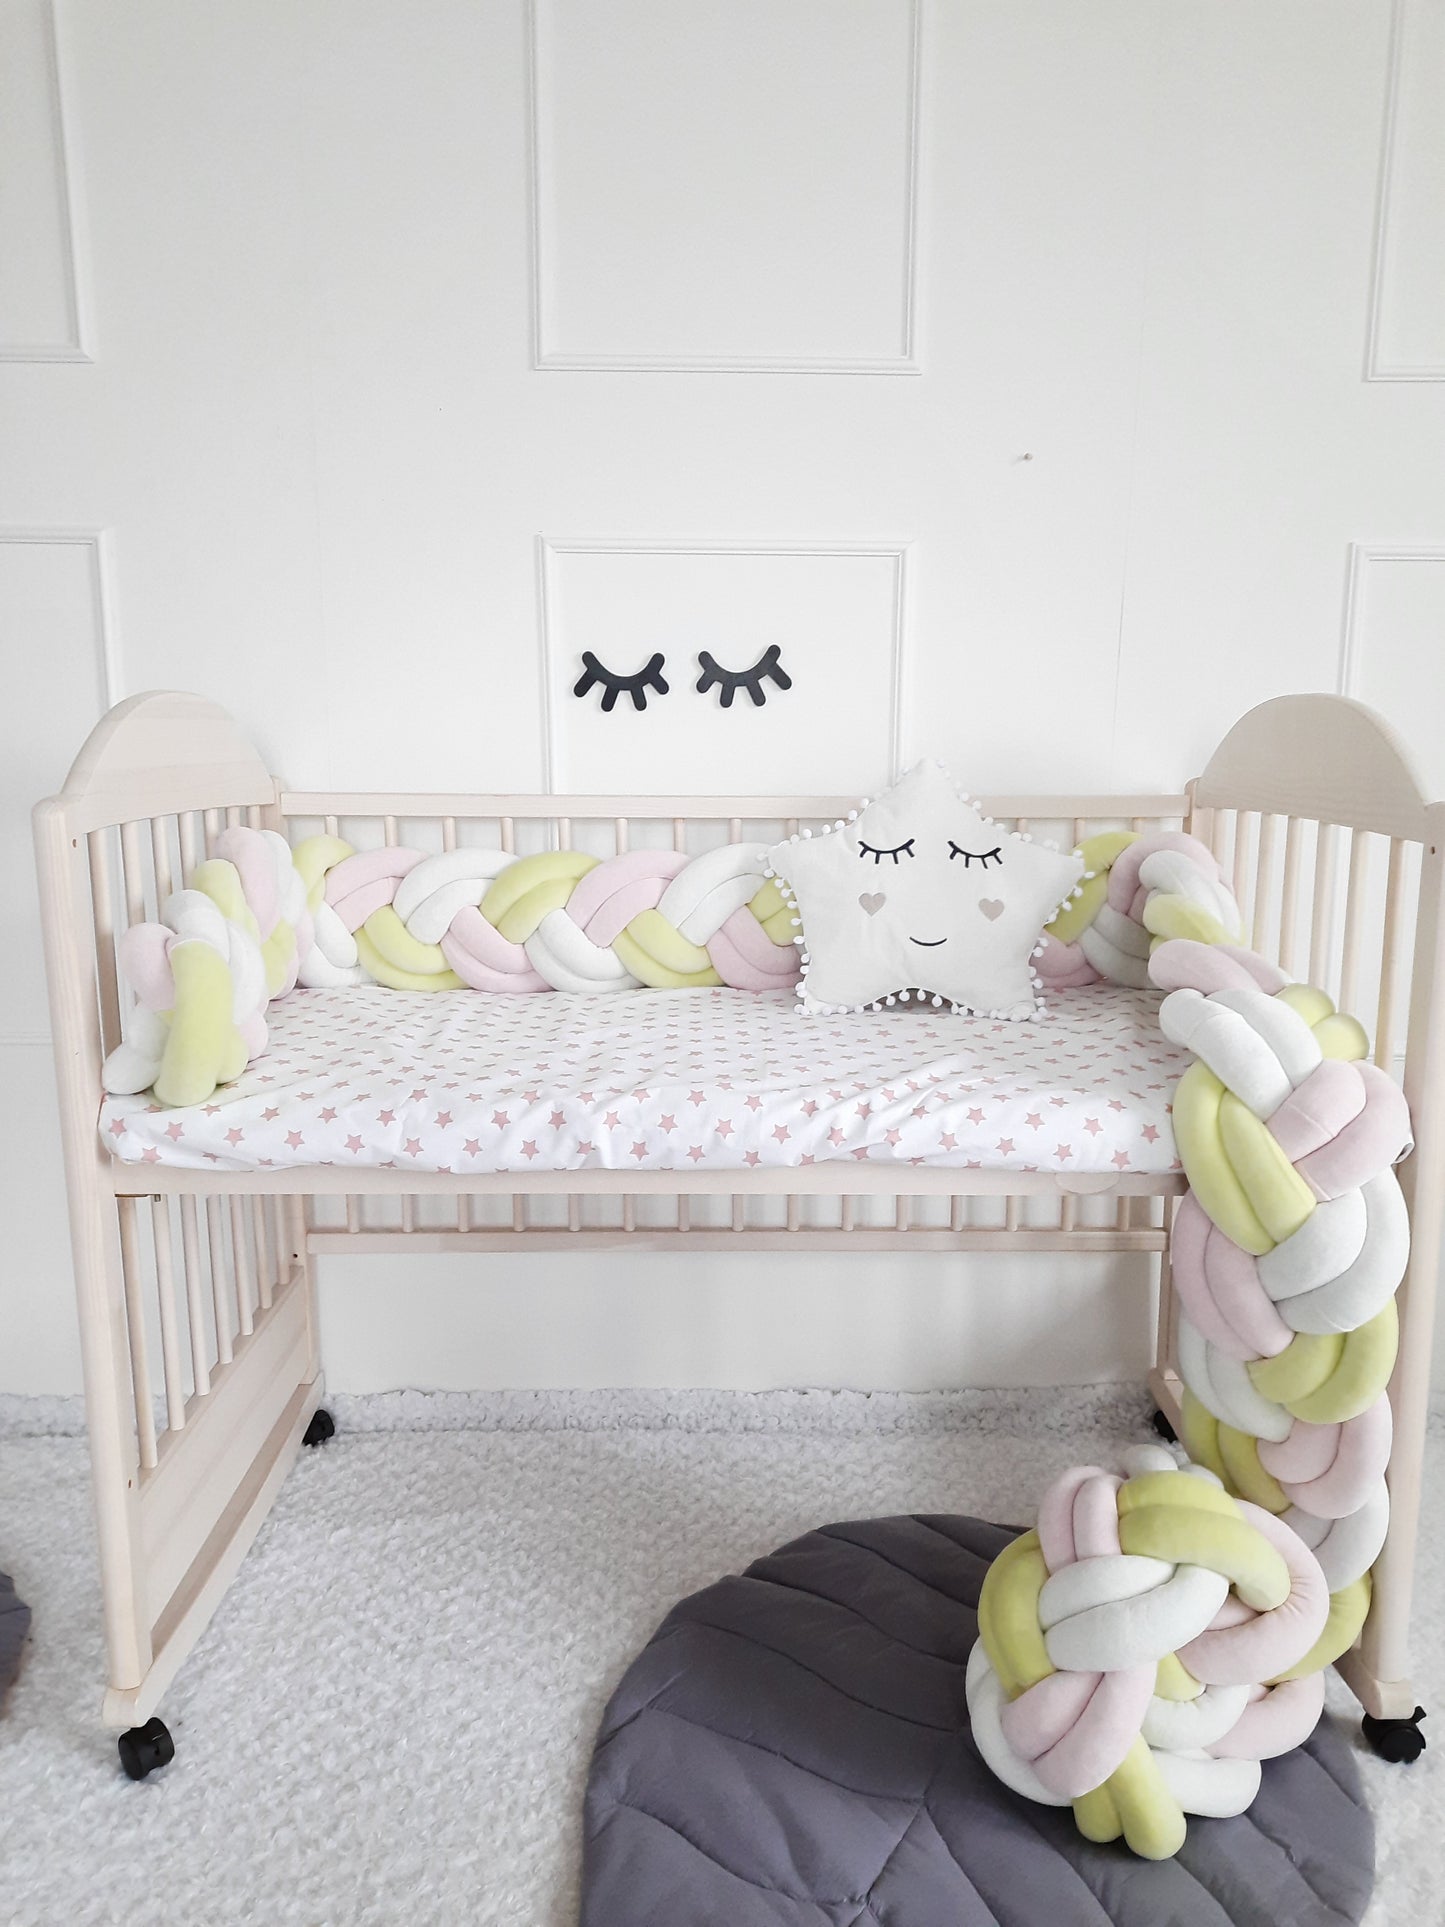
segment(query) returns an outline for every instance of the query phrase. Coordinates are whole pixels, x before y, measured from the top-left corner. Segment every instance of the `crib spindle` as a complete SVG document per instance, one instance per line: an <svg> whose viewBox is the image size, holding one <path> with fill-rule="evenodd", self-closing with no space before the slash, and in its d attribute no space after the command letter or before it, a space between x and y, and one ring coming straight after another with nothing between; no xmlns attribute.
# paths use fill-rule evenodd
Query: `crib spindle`
<svg viewBox="0 0 1445 1927"><path fill-rule="evenodd" d="M214 1196L206 1196L205 1207L209 1271L216 1339L217 1365L224 1365L232 1362L232 1309L227 1297L224 1239L220 1215L220 1200Z"/></svg>
<svg viewBox="0 0 1445 1927"><path fill-rule="evenodd" d="M620 855L626 852L629 846L629 820L624 816L619 816L614 819L614 845L615 853Z"/></svg>
<svg viewBox="0 0 1445 1927"><path fill-rule="evenodd" d="M1317 826L1312 899L1308 973L1310 983L1328 990L1333 946L1333 918L1337 849L1337 827L1320 821Z"/></svg>
<svg viewBox="0 0 1445 1927"><path fill-rule="evenodd" d="M1281 903L1280 939L1278 953L1279 965L1290 977L1294 977L1297 948L1298 898L1303 826L1301 818L1291 816L1287 818Z"/></svg>
<svg viewBox="0 0 1445 1927"><path fill-rule="evenodd" d="M182 1265L190 1345L193 1389L198 1396L207 1395L210 1387L209 1359L200 1285L200 1262L197 1203L195 1195L183 1194L180 1203Z"/></svg>
<svg viewBox="0 0 1445 1927"><path fill-rule="evenodd" d="M121 1196L117 1200L121 1263L139 1462L142 1469L153 1469L157 1462L157 1447L141 1284L139 1247L136 1224L136 1199Z"/></svg>
<svg viewBox="0 0 1445 1927"><path fill-rule="evenodd" d="M1393 1073L1399 926L1403 894L1405 846L1403 839L1392 837L1389 846L1375 1037L1374 1063L1386 1072Z"/></svg>
<svg viewBox="0 0 1445 1927"><path fill-rule="evenodd" d="M1260 955L1268 955L1268 937L1273 900L1277 839L1278 817L1272 813L1263 813L1260 818L1259 838L1255 874L1251 946Z"/></svg>
<svg viewBox="0 0 1445 1927"><path fill-rule="evenodd" d="M1351 833L1351 846L1346 897L1345 920L1338 1007L1348 1013L1353 1013L1358 993L1360 959L1369 858L1369 833L1355 828Z"/></svg>
<svg viewBox="0 0 1445 1927"><path fill-rule="evenodd" d="M243 1202L240 1196L232 1196L230 1203L231 1254L237 1317L238 1337L249 1337L254 1330L253 1297L251 1286L249 1254L243 1210Z"/></svg>
<svg viewBox="0 0 1445 1927"><path fill-rule="evenodd" d="M146 921L145 885L138 825L134 820L120 825L121 864L127 925L133 926Z"/></svg>
<svg viewBox="0 0 1445 1927"><path fill-rule="evenodd" d="M152 1243L160 1326L163 1374L168 1428L173 1432L182 1429L185 1423L185 1390L182 1372L169 1198L155 1195L151 1201Z"/></svg>
<svg viewBox="0 0 1445 1927"><path fill-rule="evenodd" d="M173 888L167 819L159 817L150 819L152 861L158 914L162 912Z"/></svg>
<svg viewBox="0 0 1445 1927"><path fill-rule="evenodd" d="M1253 812L1241 811L1235 812L1235 821L1232 875L1232 890L1243 918L1246 913L1246 887L1249 880L1249 860L1252 837L1252 822Z"/></svg>
<svg viewBox="0 0 1445 1927"><path fill-rule="evenodd" d="M121 1042L121 1030L118 976L115 951L115 928L106 831L94 831L87 837L87 848L95 939L95 950L102 1028L103 1048L107 1053Z"/></svg>
<svg viewBox="0 0 1445 1927"><path fill-rule="evenodd" d="M269 1310L273 1301L273 1276L270 1237L270 1200L258 1196L252 1198L252 1224L256 1275L260 1310Z"/></svg>

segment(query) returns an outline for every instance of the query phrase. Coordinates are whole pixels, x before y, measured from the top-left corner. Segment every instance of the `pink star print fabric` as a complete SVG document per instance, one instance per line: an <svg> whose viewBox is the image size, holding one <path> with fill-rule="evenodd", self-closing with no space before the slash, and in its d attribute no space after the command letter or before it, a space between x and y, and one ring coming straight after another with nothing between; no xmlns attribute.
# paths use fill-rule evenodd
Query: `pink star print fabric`
<svg viewBox="0 0 1445 1927"><path fill-rule="evenodd" d="M144 1097L106 1097L100 1115L101 1140L116 1159L206 1170L348 1165L459 1173L640 1169L684 1172L857 1160L1020 1171L1161 1174L1179 1169L1169 1117L1173 1087L1191 1059L1159 1035L1156 993L1100 984L1055 995L1043 1020L1023 1025L905 1007L802 1021L791 994L727 990L515 997L399 992L376 986L296 992L273 1009L269 1050L203 1107L163 1110Z"/></svg>

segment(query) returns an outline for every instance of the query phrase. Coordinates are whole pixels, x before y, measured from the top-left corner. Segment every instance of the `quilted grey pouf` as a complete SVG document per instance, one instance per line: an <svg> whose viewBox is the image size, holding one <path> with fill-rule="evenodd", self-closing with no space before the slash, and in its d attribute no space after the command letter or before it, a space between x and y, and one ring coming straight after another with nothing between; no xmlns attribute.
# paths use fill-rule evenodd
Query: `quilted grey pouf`
<svg viewBox="0 0 1445 1927"><path fill-rule="evenodd" d="M1068 1809L1045 1809L1011 1794L984 1767L969 1730L963 1682L984 1572L1012 1531L964 1517L900 1517L827 1525L673 1607L606 1708L586 1794L583 1927L1104 1927L1336 1927L1361 1920L1373 1883L1373 1828L1345 1737L1326 1720L1304 1749L1265 1765L1262 1789L1248 1814L1231 1820L1190 1819L1187 1845L1176 1859L1156 1864L1082 1839Z"/></svg>

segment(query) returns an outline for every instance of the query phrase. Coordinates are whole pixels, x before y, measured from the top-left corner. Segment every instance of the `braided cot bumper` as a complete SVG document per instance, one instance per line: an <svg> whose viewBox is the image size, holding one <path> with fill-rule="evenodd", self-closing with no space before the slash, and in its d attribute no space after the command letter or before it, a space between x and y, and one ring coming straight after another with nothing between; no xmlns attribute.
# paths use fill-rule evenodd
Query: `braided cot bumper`
<svg viewBox="0 0 1445 1927"><path fill-rule="evenodd" d="M293 848L277 833L232 826L218 836L214 853L162 907L162 922L132 926L121 939L117 960L137 996L120 1046L105 1060L103 1086L116 1095L151 1090L165 1107L201 1104L265 1050L267 1005L296 986L333 987L371 981L403 990L471 989L506 994L726 985L750 991L790 988L798 979L799 920L764 873L766 845L733 843L695 857L668 851L637 851L602 860L571 850L527 856L468 848L435 855L395 846L361 853L335 837L315 836Z"/></svg>
<svg viewBox="0 0 1445 1927"><path fill-rule="evenodd" d="M1065 1475L1044 1501L1038 1532L1001 1555L995 1597L969 1679L979 1743L999 1777L1036 1800L1073 1801L1080 1830L1095 1840L1118 1837L1149 1858L1178 1851L1185 1813L1238 1813L1254 1795L1260 1759L1301 1742L1321 1707L1320 1671L1354 1644L1370 1606L1370 1571L1388 1531L1389 1384L1399 1340L1394 1296L1409 1261L1409 1219L1393 1166L1410 1148L1409 1108L1396 1084L1367 1059L1368 1038L1355 1020L1242 945L1239 914L1209 851L1189 837L1121 834L1085 845L1086 879L1045 935L1039 974L1055 984L1149 981L1163 991L1161 1030L1195 1057L1173 1099L1174 1136L1189 1185L1170 1237L1190 1485L1160 1468L1124 1483L1090 1468ZM1260 1540L1278 1555L1270 1585L1259 1584ZM1230 1633L1251 1662L1220 1661ZM1173 1562L1168 1570L1129 1565L1138 1556ZM1214 1544L1228 1518L1229 1560ZM1236 1520L1252 1529L1248 1562Z"/></svg>
<svg viewBox="0 0 1445 1927"><path fill-rule="evenodd" d="M1010 1544L988 1569L979 1604L980 1637L969 1658L967 1693L974 1737L990 1770L1017 1793L1048 1806L1072 1805L1079 1832L1092 1841L1123 1840L1143 1858L1167 1859L1184 1845L1187 1815L1225 1817L1244 1813L1260 1788L1261 1761L1291 1750L1310 1736L1322 1708L1332 1602L1319 1560L1299 1534L1263 1507L1228 1495L1212 1472L1193 1464L1181 1470L1163 1448L1145 1446L1125 1454L1126 1478L1087 1465L1066 1471L1045 1493L1036 1528Z"/></svg>

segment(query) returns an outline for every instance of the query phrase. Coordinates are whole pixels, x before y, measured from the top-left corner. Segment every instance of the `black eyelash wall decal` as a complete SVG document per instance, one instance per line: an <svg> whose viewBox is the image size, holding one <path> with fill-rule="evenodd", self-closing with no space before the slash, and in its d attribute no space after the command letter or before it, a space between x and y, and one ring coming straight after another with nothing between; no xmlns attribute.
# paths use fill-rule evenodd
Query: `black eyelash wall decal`
<svg viewBox="0 0 1445 1927"><path fill-rule="evenodd" d="M630 694L636 711L644 711L647 705L647 692L649 688L661 696L669 693L669 686L661 673L665 658L661 652L654 653L642 669L632 675L621 676L611 671L590 651L582 651L584 672L573 687L573 695L579 698L585 697L594 686L602 686L603 692L600 707L605 713L612 710L620 694Z"/></svg>
<svg viewBox="0 0 1445 1927"><path fill-rule="evenodd" d="M792 679L780 666L780 645L770 645L751 669L739 672L723 668L707 650L699 650L698 661L703 672L696 684L697 693L704 693L714 685L720 688L720 706L725 709L730 707L739 689L746 689L755 706L762 706L767 698L762 686L764 680L771 680L781 691L792 687Z"/></svg>

